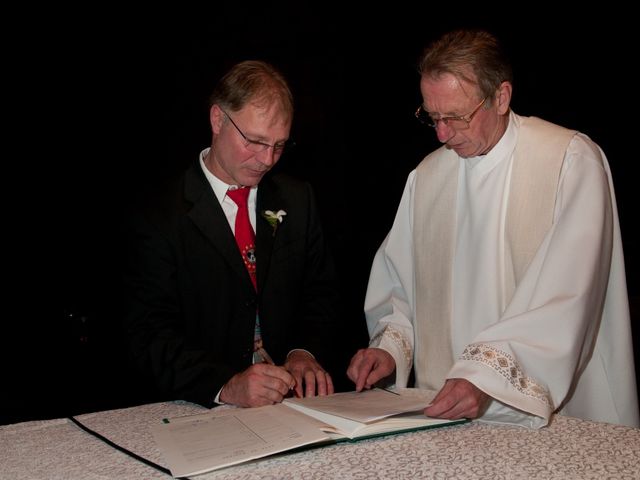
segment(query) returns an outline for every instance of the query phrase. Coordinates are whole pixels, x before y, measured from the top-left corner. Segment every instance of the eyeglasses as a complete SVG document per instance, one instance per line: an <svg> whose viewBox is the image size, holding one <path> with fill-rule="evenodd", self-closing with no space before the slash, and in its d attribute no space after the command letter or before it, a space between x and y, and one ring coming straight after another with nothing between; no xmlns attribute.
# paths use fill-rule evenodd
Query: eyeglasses
<svg viewBox="0 0 640 480"><path fill-rule="evenodd" d="M266 150L269 148L273 148L275 154L281 154L286 148L290 148L295 143L289 140L283 142L279 142L272 145L261 141L249 139L242 131L237 125L227 112L221 109L224 114L225 114L237 131L240 134L244 141L246 149L255 153L258 153Z"/></svg>
<svg viewBox="0 0 640 480"><path fill-rule="evenodd" d="M465 115L434 118L424 109L423 105L420 105L415 112L415 116L421 123L426 124L431 127L436 128L439 122L442 122L450 128L456 130L464 130L470 128L470 123L479 110L484 104L488 97L485 97L473 110L472 112Z"/></svg>

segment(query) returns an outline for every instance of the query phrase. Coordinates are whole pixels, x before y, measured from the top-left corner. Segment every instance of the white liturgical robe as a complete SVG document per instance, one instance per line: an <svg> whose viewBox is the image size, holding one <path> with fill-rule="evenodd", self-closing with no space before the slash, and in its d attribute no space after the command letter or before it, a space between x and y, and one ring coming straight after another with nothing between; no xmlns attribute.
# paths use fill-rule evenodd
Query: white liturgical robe
<svg viewBox="0 0 640 480"><path fill-rule="evenodd" d="M456 191L452 195L451 215L455 215L450 289L451 299L450 317L436 320L449 323L448 328L453 358L445 378L465 378L494 398L481 419L537 427L546 425L554 411L586 419L639 426L638 407L622 245L612 180L606 157L599 147L583 134L575 134L570 141L561 166L553 210L553 221L516 285L509 285L508 244L504 241L514 157L523 118L511 112L506 132L495 147L485 156L464 159L453 155L458 164ZM413 364L418 381L429 368L429 361L416 363L416 305L421 292L416 291L415 249L440 248L436 245L414 245L414 205L417 170L412 171L408 178L393 226L374 258L364 305L372 347L385 348L396 360L396 386L405 387Z"/></svg>

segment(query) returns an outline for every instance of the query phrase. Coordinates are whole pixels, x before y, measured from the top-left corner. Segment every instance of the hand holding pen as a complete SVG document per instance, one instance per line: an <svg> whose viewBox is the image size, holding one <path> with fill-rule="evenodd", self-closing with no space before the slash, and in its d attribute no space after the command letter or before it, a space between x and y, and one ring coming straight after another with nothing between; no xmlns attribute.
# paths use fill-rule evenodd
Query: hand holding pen
<svg viewBox="0 0 640 480"><path fill-rule="evenodd" d="M262 358L263 363L276 366L273 360L263 347L259 346L255 352L258 356ZM295 388L295 384L290 387L289 392L285 397L297 396L297 398L301 398L297 393Z"/></svg>
<svg viewBox="0 0 640 480"><path fill-rule="evenodd" d="M260 346L256 350L255 363L245 370L235 375L224 385L219 398L222 402L245 407L255 407L279 403L295 388L296 382L295 377L283 367L275 366L272 357Z"/></svg>

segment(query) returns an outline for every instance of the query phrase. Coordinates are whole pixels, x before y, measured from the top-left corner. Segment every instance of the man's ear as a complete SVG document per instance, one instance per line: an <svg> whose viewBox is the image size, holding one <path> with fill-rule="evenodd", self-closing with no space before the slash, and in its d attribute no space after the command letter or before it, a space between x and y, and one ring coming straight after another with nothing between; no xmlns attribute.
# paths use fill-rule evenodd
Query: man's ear
<svg viewBox="0 0 640 480"><path fill-rule="evenodd" d="M213 134L218 135L220 131L222 124L224 120L224 113L220 107L215 103L210 109L210 122Z"/></svg>
<svg viewBox="0 0 640 480"><path fill-rule="evenodd" d="M501 84L498 90L496 101L498 114L503 115L507 113L509 109L512 93L512 83L505 81L501 83Z"/></svg>

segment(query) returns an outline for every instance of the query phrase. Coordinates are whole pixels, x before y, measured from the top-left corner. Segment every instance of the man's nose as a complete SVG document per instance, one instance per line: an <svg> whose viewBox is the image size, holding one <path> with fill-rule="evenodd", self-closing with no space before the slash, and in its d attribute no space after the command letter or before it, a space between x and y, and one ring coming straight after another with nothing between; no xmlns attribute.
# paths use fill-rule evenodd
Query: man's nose
<svg viewBox="0 0 640 480"><path fill-rule="evenodd" d="M256 155L259 161L264 165L271 167L276 163L278 156L275 151L275 146L269 146L269 147L260 152Z"/></svg>
<svg viewBox="0 0 640 480"><path fill-rule="evenodd" d="M437 119L439 120L434 120L435 124L435 128L438 140L442 143L446 143L449 140L455 135L455 131L446 123L444 121Z"/></svg>

